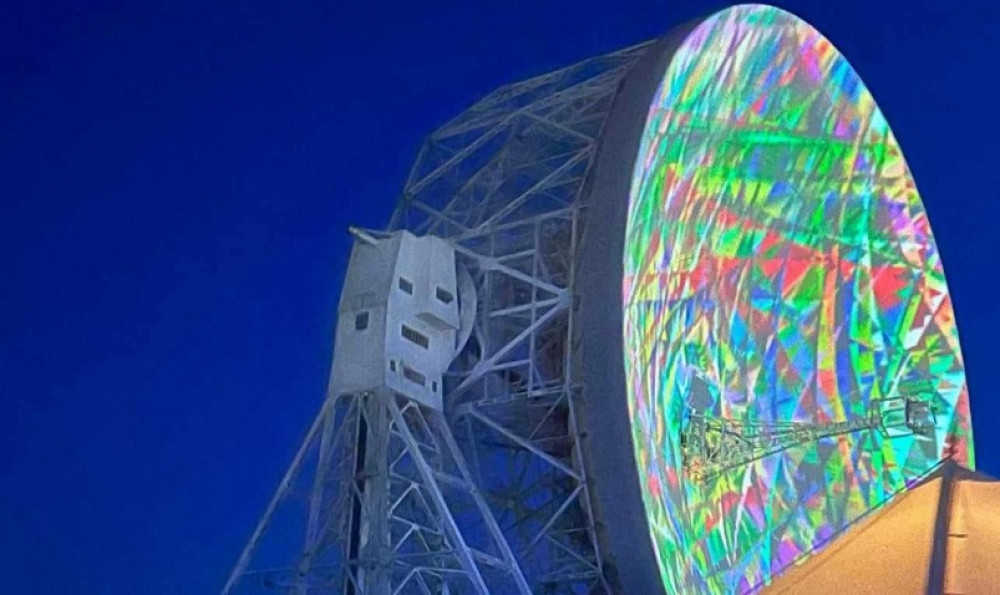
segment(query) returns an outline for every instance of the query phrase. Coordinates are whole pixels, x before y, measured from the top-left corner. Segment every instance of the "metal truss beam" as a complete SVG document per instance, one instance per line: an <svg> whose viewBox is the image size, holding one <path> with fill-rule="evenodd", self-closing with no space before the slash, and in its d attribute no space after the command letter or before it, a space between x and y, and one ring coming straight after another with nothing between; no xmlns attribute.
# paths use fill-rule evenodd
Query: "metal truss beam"
<svg viewBox="0 0 1000 595"><path fill-rule="evenodd" d="M599 145L603 125L621 81L649 45L643 44L498 89L432 134L420 150L388 229L440 236L453 242L461 265L472 274L478 297L473 334L444 378L444 412L434 412L390 394L345 395L325 402L226 584L222 593L267 591L383 595L411 593L609 593L578 430L577 410L584 393L577 376L579 344L587 338L575 323L574 289L578 253L587 210L581 196ZM299 536L281 561L265 560L261 545L268 528L278 522L283 503L298 509Z"/></svg>
<svg viewBox="0 0 1000 595"><path fill-rule="evenodd" d="M577 400L582 392L573 374L581 332L574 326L573 289L577 255L586 207L579 197L595 156L602 124L621 79L647 46L640 46L497 91L434 134L427 146L458 138L462 147L436 162L432 146L418 159L393 220L393 227L421 228L420 219L436 221L427 228L452 240L474 274L481 299L475 335L478 343L450 374L445 398L451 424L467 426L465 446L478 469L472 473L493 502L505 502L512 488L524 500L549 502L542 509L511 520L513 526L532 526L532 530L511 540L535 591L608 593L577 428ZM502 135L520 138L518 172L531 171L534 178L519 185L511 183L518 174L509 168L508 141L490 157L470 158ZM520 487L506 485L491 467L499 458L512 468L527 470ZM489 193L477 196L469 190L486 179L491 182ZM450 190L438 184L451 176L464 181ZM522 293L508 289L520 282ZM546 195L557 184L557 194Z"/></svg>

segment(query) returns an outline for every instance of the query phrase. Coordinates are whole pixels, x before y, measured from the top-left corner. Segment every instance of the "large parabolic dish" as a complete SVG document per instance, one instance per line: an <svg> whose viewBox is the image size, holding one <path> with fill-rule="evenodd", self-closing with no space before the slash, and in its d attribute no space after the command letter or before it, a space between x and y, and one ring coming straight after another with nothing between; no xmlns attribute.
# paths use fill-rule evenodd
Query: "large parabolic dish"
<svg viewBox="0 0 1000 595"><path fill-rule="evenodd" d="M973 459L967 391L955 318L940 259L914 180L883 114L853 68L828 40L805 22L772 6L746 5L722 11L692 28L670 57L650 107L634 167L624 248L623 313L625 374L635 454L648 526L666 591L730 592L750 590L822 545L950 455L971 467Z"/></svg>
<svg viewBox="0 0 1000 595"><path fill-rule="evenodd" d="M457 296L472 330L441 382L441 409L388 392L361 391L327 400L229 578L224 593L291 588L310 593L374 589L394 593L750 593L833 541L948 458L974 466L967 388L953 309L935 241L912 175L882 112L845 58L810 25L774 7L744 4L679 27L663 37L499 88L430 134L417 157L388 230L444 239L471 287ZM309 493L308 511L293 495Z"/></svg>

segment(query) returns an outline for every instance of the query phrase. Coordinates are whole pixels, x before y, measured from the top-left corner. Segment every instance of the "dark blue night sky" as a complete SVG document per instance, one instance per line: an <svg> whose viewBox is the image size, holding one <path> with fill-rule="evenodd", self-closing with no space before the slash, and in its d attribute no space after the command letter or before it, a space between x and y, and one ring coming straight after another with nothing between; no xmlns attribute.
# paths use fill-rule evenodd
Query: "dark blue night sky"
<svg viewBox="0 0 1000 595"><path fill-rule="evenodd" d="M350 245L346 225L384 227L422 137L493 87L647 39L686 19L723 7L724 2L658 1L408 2L115 1L6 0L0 10L0 256L0 593L209 593L218 591L322 399L327 379L335 307ZM892 124L915 174L937 236L955 302L968 370L980 468L1000 475L1000 377L994 355L1000 320L996 266L1000 252L1000 111L997 107L1000 1L799 0L780 3L824 31L859 71Z"/></svg>

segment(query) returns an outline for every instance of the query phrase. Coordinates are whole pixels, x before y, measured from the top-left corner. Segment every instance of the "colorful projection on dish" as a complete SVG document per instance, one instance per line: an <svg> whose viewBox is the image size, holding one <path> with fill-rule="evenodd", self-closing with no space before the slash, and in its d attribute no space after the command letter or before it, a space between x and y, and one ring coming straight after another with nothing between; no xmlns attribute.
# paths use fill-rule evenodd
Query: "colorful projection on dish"
<svg viewBox="0 0 1000 595"><path fill-rule="evenodd" d="M827 40L804 21L773 7L746 4L718 13L692 31L669 65L650 110L632 181L623 281L626 374L634 443L649 526L667 592L740 592L760 586L787 566L801 560L950 455L971 467L973 458L967 390L955 318L940 259L915 183L889 126L856 72Z"/></svg>

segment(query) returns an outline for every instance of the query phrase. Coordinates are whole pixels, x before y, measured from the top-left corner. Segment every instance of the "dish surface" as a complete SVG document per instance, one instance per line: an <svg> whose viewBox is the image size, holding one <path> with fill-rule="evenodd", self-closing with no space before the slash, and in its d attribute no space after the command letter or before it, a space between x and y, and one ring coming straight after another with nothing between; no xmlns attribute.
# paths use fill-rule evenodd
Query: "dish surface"
<svg viewBox="0 0 1000 595"><path fill-rule="evenodd" d="M912 176L888 124L861 79L831 43L803 20L774 7L744 4L715 14L695 28L672 58L650 108L632 180L624 258L623 301L625 371L635 453L651 536L666 592L724 592L752 588L819 547L950 455L971 468L973 456L967 389L955 318L938 251Z"/></svg>

